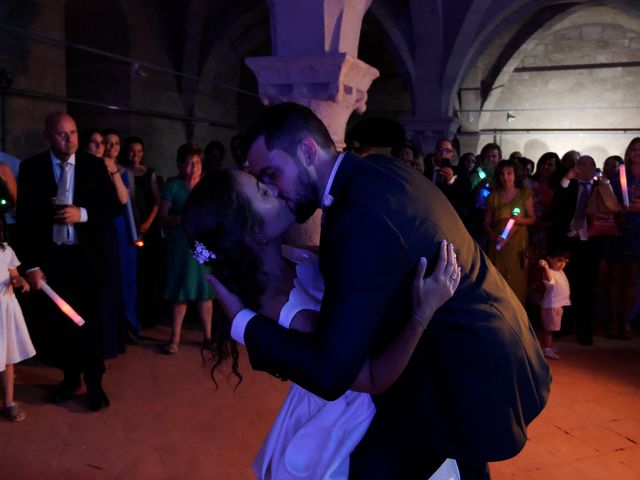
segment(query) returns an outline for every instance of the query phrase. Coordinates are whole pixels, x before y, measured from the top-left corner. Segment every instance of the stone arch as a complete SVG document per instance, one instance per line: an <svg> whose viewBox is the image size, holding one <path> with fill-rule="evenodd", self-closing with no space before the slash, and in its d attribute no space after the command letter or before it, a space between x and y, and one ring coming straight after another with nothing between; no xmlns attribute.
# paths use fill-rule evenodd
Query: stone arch
<svg viewBox="0 0 640 480"><path fill-rule="evenodd" d="M244 62L245 57L269 55L271 48L269 14L263 2L253 2L251 9L241 5L225 13L226 22L225 28L219 28L215 35L208 33L203 38L202 54L200 62L200 69L195 108L196 116L211 117L214 111L217 119L230 126L209 128L203 125L196 126L196 134L209 140L214 138L228 145L229 139L248 123L257 113L261 105L257 92L257 83L254 75ZM216 10L211 10L208 15L216 16Z"/></svg>
<svg viewBox="0 0 640 480"><path fill-rule="evenodd" d="M399 120L407 111L411 111L413 102L413 90L410 84L414 74L414 66L408 43L409 39L403 33L399 23L390 22L387 14L379 8L374 8L375 2L363 18L358 47L358 59L375 68L380 72L380 76L372 83L368 91L367 110L363 113L353 112L348 123L350 125L359 119L370 115L379 116L381 111L384 116ZM393 108L388 107L391 95L393 100Z"/></svg>
<svg viewBox="0 0 640 480"><path fill-rule="evenodd" d="M408 29L403 30L402 26L409 27L407 18L397 19L398 15L391 15L389 11L389 6L381 2L373 2L370 8L364 17L363 24L364 29L368 26L382 33L387 41L389 47L388 51L395 63L399 72L406 78L412 78L415 74L415 68L412 53L412 48L410 36L408 34Z"/></svg>

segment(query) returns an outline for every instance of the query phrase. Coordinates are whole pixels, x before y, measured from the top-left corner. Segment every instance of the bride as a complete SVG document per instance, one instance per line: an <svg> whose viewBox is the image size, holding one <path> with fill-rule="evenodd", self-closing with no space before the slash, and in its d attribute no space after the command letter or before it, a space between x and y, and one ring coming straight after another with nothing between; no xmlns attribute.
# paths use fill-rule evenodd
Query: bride
<svg viewBox="0 0 640 480"><path fill-rule="evenodd" d="M277 320L282 327L297 330L301 336L315 331L324 288L316 254L310 251L289 247L282 244L285 233L296 219L285 202L271 188L245 172L222 170L206 176L192 190L183 210L183 226L194 247L193 253L198 262L210 264L215 277L240 297L246 306ZM253 465L254 471L259 479L348 479L349 455L362 439L375 413L371 395L381 393L397 379L407 364L423 332L437 309L452 296L459 283L460 275L452 245L443 241L434 273L424 279L427 263L424 258L420 259L412 286L411 297L413 308L412 316L386 348L367 359L351 389L335 401L326 401L293 383L274 424ZM218 347L214 369L221 363L229 347L233 353L233 372L241 379L237 370L237 350L226 331L217 338ZM443 480L460 478L455 460L447 459L430 479Z"/></svg>

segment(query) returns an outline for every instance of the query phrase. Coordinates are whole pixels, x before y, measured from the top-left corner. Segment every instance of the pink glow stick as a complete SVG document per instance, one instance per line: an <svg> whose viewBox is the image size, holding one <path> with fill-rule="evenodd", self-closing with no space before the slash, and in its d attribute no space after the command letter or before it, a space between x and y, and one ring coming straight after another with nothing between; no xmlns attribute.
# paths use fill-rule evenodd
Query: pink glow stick
<svg viewBox="0 0 640 480"><path fill-rule="evenodd" d="M85 322L83 318L65 301L44 281L41 281L41 289L46 295L50 297L59 308L64 313L79 326L83 326Z"/></svg>
<svg viewBox="0 0 640 480"><path fill-rule="evenodd" d="M619 172L620 182L623 200L624 205L629 208L629 197L628 192L626 172L625 165L621 164L619 167Z"/></svg>

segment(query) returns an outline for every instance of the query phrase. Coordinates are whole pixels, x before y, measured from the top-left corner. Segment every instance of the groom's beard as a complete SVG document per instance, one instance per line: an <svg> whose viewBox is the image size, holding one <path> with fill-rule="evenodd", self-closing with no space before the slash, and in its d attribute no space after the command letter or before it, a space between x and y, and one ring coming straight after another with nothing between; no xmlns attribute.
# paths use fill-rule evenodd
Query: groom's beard
<svg viewBox="0 0 640 480"><path fill-rule="evenodd" d="M317 185L312 180L306 170L300 169L298 177L300 187L294 206L293 212L297 223L304 223L314 214L318 207L319 190Z"/></svg>

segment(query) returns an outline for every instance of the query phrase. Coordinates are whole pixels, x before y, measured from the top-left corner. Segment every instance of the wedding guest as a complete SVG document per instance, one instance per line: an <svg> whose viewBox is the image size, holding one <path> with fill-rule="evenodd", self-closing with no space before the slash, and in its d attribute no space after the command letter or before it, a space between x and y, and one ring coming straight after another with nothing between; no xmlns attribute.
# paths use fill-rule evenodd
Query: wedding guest
<svg viewBox="0 0 640 480"><path fill-rule="evenodd" d="M619 166L623 163L623 158L617 155L613 155L606 158L603 164L602 174L610 181L618 175L618 170Z"/></svg>
<svg viewBox="0 0 640 480"><path fill-rule="evenodd" d="M105 150L102 158L109 173L114 188L123 207L119 216L107 224L105 232L106 252L109 262L106 286L102 293L103 337L105 358L112 358L124 352L126 340L137 344L136 339L140 332L136 301L137 293L137 250L130 232L129 218L126 213L126 205L130 200L130 191L131 179L129 173L118 161L121 150L121 137L114 129L108 129L103 132L105 140Z"/></svg>
<svg viewBox="0 0 640 480"><path fill-rule="evenodd" d="M461 174L459 165L452 165L455 156L455 152L452 141L446 138L441 138L436 142L430 164L425 168L424 173L442 192L452 205L465 224L469 225L473 205L472 190L470 180L470 176L465 172Z"/></svg>
<svg viewBox="0 0 640 480"><path fill-rule="evenodd" d="M495 189L494 176L496 166L502 158L502 151L499 145L495 143L487 143L482 149L480 154L477 159L477 167L471 176L470 182L471 184L473 206L471 210L470 219L467 223L468 229L475 241L480 245L484 247L487 241L484 223L487 205L486 204L488 198L491 192Z"/></svg>
<svg viewBox="0 0 640 480"><path fill-rule="evenodd" d="M233 168L245 171L249 170L248 169L248 165L246 159L246 152L242 140L242 134L236 134L231 138L230 143L230 152L234 162Z"/></svg>
<svg viewBox="0 0 640 480"><path fill-rule="evenodd" d="M485 215L485 228L487 235L487 244L486 251L489 258L507 281L524 307L526 302L528 261L527 255L528 241L527 227L535 222L532 192L523 185L517 162L512 160L501 160L495 169L494 180L496 188L487 199L487 207ZM510 220L513 220L513 224L505 239L503 233Z"/></svg>
<svg viewBox="0 0 640 480"><path fill-rule="evenodd" d="M400 160L412 167L422 174L424 174L425 168L424 161L424 157L412 143L407 141L400 145L393 147L391 151L391 156Z"/></svg>
<svg viewBox="0 0 640 480"><path fill-rule="evenodd" d="M549 230L551 223L550 212L554 191L550 184L551 175L558 168L560 160L556 152L546 152L538 159L535 172L532 178L533 182L533 201L535 217L535 223L529 226L530 264L534 265L542 258L548 247ZM542 282L541 270L537 268L529 268L528 283L528 302L530 307L529 312L532 317L536 318L540 311L537 307L541 302L544 291L544 286Z"/></svg>
<svg viewBox="0 0 640 480"><path fill-rule="evenodd" d="M495 169L498 163L502 158L502 151L500 146L495 143L486 143L483 147L478 157L476 158L477 164L476 174L472 178L472 188L477 189L478 185L493 179Z"/></svg>
<svg viewBox="0 0 640 480"><path fill-rule="evenodd" d="M204 175L220 169L223 163L225 154L225 147L221 142L214 140L206 144L203 154L203 161L202 170Z"/></svg>
<svg viewBox="0 0 640 480"><path fill-rule="evenodd" d="M17 180L19 175L20 161L18 158L0 151L0 179L2 177L7 187L6 195L11 195L11 187L10 185L12 177L16 185L15 191L17 196ZM15 203L6 207L4 212L6 240L7 242L15 245L17 238L16 232ZM5 170L7 166L10 173L3 175L1 170Z"/></svg>
<svg viewBox="0 0 640 480"><path fill-rule="evenodd" d="M104 276L104 223L117 215L121 207L103 161L78 150L77 127L72 117L63 113L53 113L47 116L45 123L45 134L51 149L22 162L19 180L20 201L17 206L17 221L20 249L19 253L26 278L32 290L40 290L44 280L82 316L86 323L80 328L61 312L53 302L42 303L41 318L46 319L47 341L58 365L63 369L64 378L51 397L51 403L61 403L71 399L80 386L82 375L86 385L89 408L94 411L105 408L111 403L101 385L105 369L102 353L101 330L99 323L99 294ZM58 206L53 212L52 197Z"/></svg>
<svg viewBox="0 0 640 480"><path fill-rule="evenodd" d="M17 182L15 177L9 164L0 161L0 214L3 218L2 227L4 237L6 242L13 244L16 240L15 227L15 210L17 199Z"/></svg>
<svg viewBox="0 0 640 480"><path fill-rule="evenodd" d="M581 155L578 151L574 150L569 150L561 157L560 164L556 170L554 171L549 180L550 185L553 189L557 189L559 187L562 180L568 172L575 168L577 162Z"/></svg>
<svg viewBox="0 0 640 480"><path fill-rule="evenodd" d="M133 197L133 208L134 216L137 222L138 233L143 242L143 246L137 249L137 296L138 314L141 325L152 326L158 323L161 318L161 302L157 301L162 297L164 265L162 247L161 228L157 217L160 203L160 188L156 171L147 165L144 158L145 152L144 143L140 137L129 137L124 141L125 163L134 180Z"/></svg>
<svg viewBox="0 0 640 480"><path fill-rule="evenodd" d="M534 204L534 210L536 214L536 225L542 230L547 230L549 225L549 219L548 217L554 192L554 188L550 184L550 179L553 173L559 168L560 162L558 155L554 152L546 152L538 159L535 172L532 177L533 182Z"/></svg>
<svg viewBox="0 0 640 480"><path fill-rule="evenodd" d="M467 152L460 157L459 163L460 169L460 173L465 172L470 176L475 169L476 165L476 158L474 154L470 152Z"/></svg>
<svg viewBox="0 0 640 480"><path fill-rule="evenodd" d="M213 296L211 288L205 279L206 270L193 259L185 234L180 224L182 218L181 211L189 193L200 180L202 172L202 149L196 144L185 144L179 147L177 154L178 176L168 180L162 194L159 215L159 219L166 228L166 284L163 299L173 301L172 314L172 331L168 342L163 348L163 353L174 354L178 352L183 321L187 310L187 302L191 301L196 302L203 332L203 343L207 346L211 341L211 335L213 308L212 302Z"/></svg>
<svg viewBox="0 0 640 480"><path fill-rule="evenodd" d="M625 208L624 220L621 225L621 236L616 238L616 248L611 249L607 265L611 269L610 282L610 296L609 332L610 336L628 339L632 337L634 333L631 324L633 317L633 311L640 288L640 137L635 137L629 144L625 152L624 161L629 201L629 207ZM619 176L612 176L611 183L614 191L621 205L623 201L622 189Z"/></svg>
<svg viewBox="0 0 640 480"><path fill-rule="evenodd" d="M102 132L96 129L88 129L80 134L80 141L79 148L83 151L99 158L102 158L105 148L105 140Z"/></svg>
<svg viewBox="0 0 640 480"><path fill-rule="evenodd" d="M535 166L535 163L530 159L524 156L520 156L515 159L519 166L523 184L526 188L533 189L533 181L532 177Z"/></svg>
<svg viewBox="0 0 640 480"><path fill-rule="evenodd" d="M17 268L20 264L13 250L4 240L3 231L4 222L0 217L0 373L4 400L2 414L10 421L16 422L24 420L26 416L25 412L14 400L14 365L36 354L19 304L14 293L14 289L19 289L25 292L29 291L29 285L25 279L19 275Z"/></svg>
<svg viewBox="0 0 640 480"><path fill-rule="evenodd" d="M575 326L579 343L586 346L593 345L593 330L595 322L595 288L597 280L601 255L601 238L589 235L586 210L588 200L593 188L593 180L596 169L595 161L590 156L581 156L572 168L566 172L554 194L551 210L551 222L549 242L567 246L572 258L565 271L570 282L572 307L565 312L567 322L563 322L563 331L569 331ZM571 165L571 160L568 155L574 156L570 151L565 157L570 159L564 165Z"/></svg>
<svg viewBox="0 0 640 480"><path fill-rule="evenodd" d="M563 270L569 261L569 252L565 249L553 247L549 249L546 259L540 259L539 264L544 272L543 276L543 280L545 287L545 293L541 303L541 309L540 314L542 326L542 332L540 336L540 341L545 358L555 360L560 358L556 350L552 347L553 337L553 333L560 331L562 317L563 315L563 307L571 305L570 296L570 288L568 280Z"/></svg>

